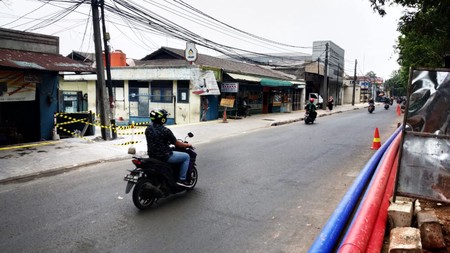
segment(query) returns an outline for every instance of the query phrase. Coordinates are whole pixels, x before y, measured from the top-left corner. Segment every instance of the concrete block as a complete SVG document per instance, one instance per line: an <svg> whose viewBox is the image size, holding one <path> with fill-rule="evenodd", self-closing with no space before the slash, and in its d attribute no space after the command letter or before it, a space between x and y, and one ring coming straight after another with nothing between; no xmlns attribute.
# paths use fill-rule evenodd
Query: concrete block
<svg viewBox="0 0 450 253"><path fill-rule="evenodd" d="M402 201L395 200L397 201L395 202L390 204L388 208L388 213L389 219L392 223L393 227L410 227L412 222L413 216L413 202L408 200Z"/></svg>
<svg viewBox="0 0 450 253"><path fill-rule="evenodd" d="M420 237L420 233L419 229L411 227L399 227L393 228L390 232L390 239L388 251L390 253L422 253L422 246Z"/></svg>
<svg viewBox="0 0 450 253"><path fill-rule="evenodd" d="M430 210L426 211L421 211L417 213L417 217L418 227L420 231L422 245L424 249L441 249L446 247L445 239L444 238L441 225L434 211Z"/></svg>

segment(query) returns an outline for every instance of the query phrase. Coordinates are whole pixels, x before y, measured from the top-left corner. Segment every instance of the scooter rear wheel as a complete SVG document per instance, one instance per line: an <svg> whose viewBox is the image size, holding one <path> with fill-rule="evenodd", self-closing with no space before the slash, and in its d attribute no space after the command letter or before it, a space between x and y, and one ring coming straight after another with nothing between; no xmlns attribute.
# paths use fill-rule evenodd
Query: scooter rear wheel
<svg viewBox="0 0 450 253"><path fill-rule="evenodd" d="M138 209L143 210L150 208L151 205L155 202L156 198L155 194L150 190L152 185L151 186L151 181L147 179L140 179L134 187L132 199L134 204Z"/></svg>

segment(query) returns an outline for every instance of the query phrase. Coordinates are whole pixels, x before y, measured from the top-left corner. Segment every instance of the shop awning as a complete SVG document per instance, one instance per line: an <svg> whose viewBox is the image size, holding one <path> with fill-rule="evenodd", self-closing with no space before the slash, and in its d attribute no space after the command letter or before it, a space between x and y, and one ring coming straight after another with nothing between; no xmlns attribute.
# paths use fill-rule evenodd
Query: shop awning
<svg viewBox="0 0 450 253"><path fill-rule="evenodd" d="M253 82L259 82L262 80L260 79L262 78L258 77L247 75L231 73L226 73L231 77L236 80L248 81Z"/></svg>
<svg viewBox="0 0 450 253"><path fill-rule="evenodd" d="M278 87L290 87L293 85L292 82L283 80L272 79L266 78L262 78L260 82L261 84L261 86Z"/></svg>

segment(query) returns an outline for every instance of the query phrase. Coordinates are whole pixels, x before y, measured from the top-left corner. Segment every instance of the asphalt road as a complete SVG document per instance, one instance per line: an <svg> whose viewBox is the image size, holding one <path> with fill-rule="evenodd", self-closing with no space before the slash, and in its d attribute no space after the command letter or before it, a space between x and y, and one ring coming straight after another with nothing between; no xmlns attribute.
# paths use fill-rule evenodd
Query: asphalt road
<svg viewBox="0 0 450 253"><path fill-rule="evenodd" d="M39 179L30 182L0 186L1 215L0 236L0 252L306 252L313 241L360 170L375 151L371 149L375 127L379 128L382 143L395 131L398 119L393 109L387 111L378 108L374 114L368 114L365 109L319 118L313 126L300 122L259 130L197 146L198 158L199 182L193 191L176 195L168 199L161 200L149 211L138 211L132 203L131 195L124 195L125 184L122 180L127 168L131 168L131 161L111 162L83 168L63 174ZM195 146L195 137L191 140Z"/></svg>

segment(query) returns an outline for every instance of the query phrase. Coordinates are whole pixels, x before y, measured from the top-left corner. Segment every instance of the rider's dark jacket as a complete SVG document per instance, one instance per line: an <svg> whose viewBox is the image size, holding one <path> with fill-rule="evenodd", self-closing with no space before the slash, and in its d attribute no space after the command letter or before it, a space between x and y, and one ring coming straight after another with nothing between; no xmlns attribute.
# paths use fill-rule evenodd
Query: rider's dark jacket
<svg viewBox="0 0 450 253"><path fill-rule="evenodd" d="M158 159L166 162L168 158L172 155L172 151L169 145L171 144L175 144L176 138L170 129L167 128L163 125L157 124L153 124L146 127L145 134L147 142L147 152L149 157Z"/></svg>
<svg viewBox="0 0 450 253"><path fill-rule="evenodd" d="M305 107L305 110L309 112L315 112L316 108L316 107L313 103L309 102Z"/></svg>

